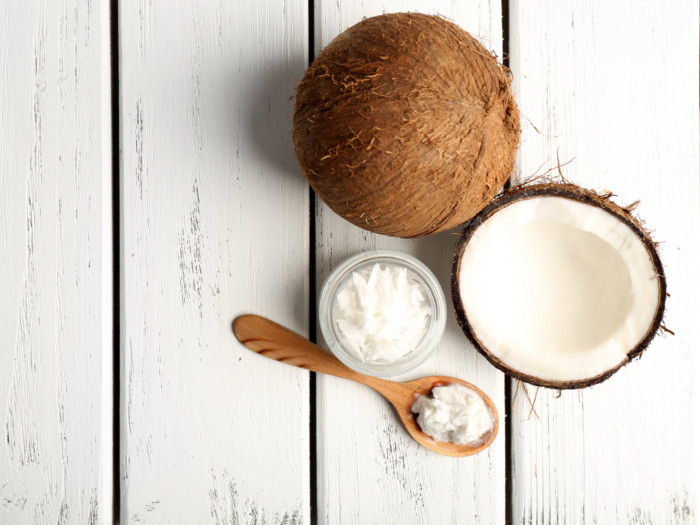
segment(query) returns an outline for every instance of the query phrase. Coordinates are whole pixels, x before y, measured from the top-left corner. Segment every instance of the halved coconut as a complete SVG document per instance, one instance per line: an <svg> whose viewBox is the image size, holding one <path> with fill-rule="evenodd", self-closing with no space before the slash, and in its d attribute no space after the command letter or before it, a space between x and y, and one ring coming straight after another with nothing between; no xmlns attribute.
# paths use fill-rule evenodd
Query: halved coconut
<svg viewBox="0 0 700 525"><path fill-rule="evenodd" d="M654 243L638 221L628 211L612 203L608 198L570 184L540 184L522 187L503 194L468 223L458 244L453 264L452 293L458 321L470 341L492 364L512 376L532 384L560 389L585 387L603 381L645 349L659 328L662 319L666 294L665 276Z"/></svg>

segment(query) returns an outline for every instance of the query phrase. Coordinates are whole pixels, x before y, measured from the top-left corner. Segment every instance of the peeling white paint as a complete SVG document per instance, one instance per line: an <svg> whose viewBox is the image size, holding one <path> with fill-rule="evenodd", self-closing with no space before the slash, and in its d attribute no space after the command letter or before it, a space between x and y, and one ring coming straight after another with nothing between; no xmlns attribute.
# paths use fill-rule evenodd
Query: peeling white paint
<svg viewBox="0 0 700 525"><path fill-rule="evenodd" d="M111 299L106 284L110 283L110 237L105 238L105 218L111 215L111 198L103 199L103 191L111 186L110 156L103 138L110 128L110 116L103 76L108 58L103 51L110 34L103 20L109 5L82 0L36 1L0 4L0 202L0 323L4 333L0 359L0 521L16 525L40 523L111 523L111 479L108 473L111 460L110 407L103 404L111 384L111 338L103 338L105 322L111 323Z"/></svg>
<svg viewBox="0 0 700 525"><path fill-rule="evenodd" d="M307 65L307 0L256 3L202 2L191 0L137 2L130 0L120 4L120 34L122 56L123 196L124 375L122 379L122 520L126 523L308 523L310 518L309 413L309 373L261 358L237 343L230 327L234 317L246 313L264 314L304 334L308 330L309 220L308 187L295 165L290 135L293 102L288 99Z"/></svg>

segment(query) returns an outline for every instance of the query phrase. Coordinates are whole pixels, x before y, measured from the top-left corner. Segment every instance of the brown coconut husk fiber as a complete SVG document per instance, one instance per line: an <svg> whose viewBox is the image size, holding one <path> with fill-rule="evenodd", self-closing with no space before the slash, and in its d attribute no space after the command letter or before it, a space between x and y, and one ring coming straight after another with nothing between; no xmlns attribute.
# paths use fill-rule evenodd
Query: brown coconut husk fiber
<svg viewBox="0 0 700 525"><path fill-rule="evenodd" d="M318 55L297 88L293 136L299 164L313 189L330 208L356 226L382 234L412 238L447 230L472 218L498 193L512 170L520 135L519 113L510 89L510 77L493 55L460 27L440 17L414 13L396 13L366 19L343 32Z"/></svg>

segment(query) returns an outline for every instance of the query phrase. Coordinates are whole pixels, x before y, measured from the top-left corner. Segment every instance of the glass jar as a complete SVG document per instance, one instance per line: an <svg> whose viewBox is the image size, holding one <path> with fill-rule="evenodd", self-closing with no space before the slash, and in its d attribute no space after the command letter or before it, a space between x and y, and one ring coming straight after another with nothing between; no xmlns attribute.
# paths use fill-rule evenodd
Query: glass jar
<svg viewBox="0 0 700 525"><path fill-rule="evenodd" d="M390 377L408 372L423 363L434 351L444 331L446 322L446 311L445 298L441 287L436 277L424 264L415 258L403 253L385 250L379 250L360 253L346 260L336 268L326 280L322 288L318 312L320 329L329 349L342 363L358 372L379 377ZM422 286L430 309L425 334L415 347L404 356L393 362L365 362L354 352L346 347L335 320L335 307L338 294L354 272L360 272L370 269L376 264L406 268L409 280Z"/></svg>

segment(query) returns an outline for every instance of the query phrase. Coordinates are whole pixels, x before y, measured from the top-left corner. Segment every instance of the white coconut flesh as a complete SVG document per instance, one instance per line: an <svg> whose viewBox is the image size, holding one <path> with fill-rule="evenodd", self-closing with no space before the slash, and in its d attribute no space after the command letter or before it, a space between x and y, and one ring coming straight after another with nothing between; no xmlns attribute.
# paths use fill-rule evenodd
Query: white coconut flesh
<svg viewBox="0 0 700 525"><path fill-rule="evenodd" d="M496 212L476 230L464 248L459 271L459 290L462 304L473 333L485 349L511 369L546 381L577 381L595 377L617 367L647 334L654 320L659 300L660 288L653 263L642 241L626 223L601 208L560 197L544 196L517 201Z"/></svg>

